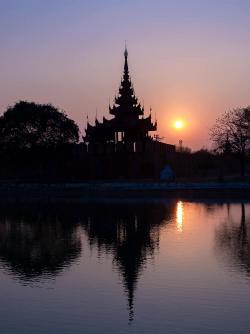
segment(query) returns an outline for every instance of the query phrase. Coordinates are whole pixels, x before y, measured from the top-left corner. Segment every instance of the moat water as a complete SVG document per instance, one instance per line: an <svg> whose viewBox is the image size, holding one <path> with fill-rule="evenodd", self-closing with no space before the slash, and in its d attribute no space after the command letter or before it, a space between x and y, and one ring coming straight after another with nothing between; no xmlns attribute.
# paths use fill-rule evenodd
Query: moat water
<svg viewBox="0 0 250 334"><path fill-rule="evenodd" d="M236 203L205 201L196 202L164 199L140 199L136 200L109 200L87 203L83 201L44 202L0 203L0 334L79 333L193 333L250 333L250 204L243 202Z"/></svg>

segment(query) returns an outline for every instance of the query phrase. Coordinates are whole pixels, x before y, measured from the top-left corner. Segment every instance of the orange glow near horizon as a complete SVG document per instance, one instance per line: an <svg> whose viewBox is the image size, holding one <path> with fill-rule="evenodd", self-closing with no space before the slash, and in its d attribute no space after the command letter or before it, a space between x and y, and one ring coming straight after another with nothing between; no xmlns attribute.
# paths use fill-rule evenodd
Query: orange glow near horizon
<svg viewBox="0 0 250 334"><path fill-rule="evenodd" d="M165 142L171 144L178 145L180 138L183 142L184 146L189 147L194 150L202 148L201 142L209 145L208 136L208 129L210 125L207 121L207 128L205 132L203 128L204 125L201 121L201 114L199 110L198 106L190 103L179 103L175 102L177 103L169 104L160 103L154 108L159 111L158 124L158 128L157 130L159 135L164 138ZM204 138L199 143L198 138Z"/></svg>

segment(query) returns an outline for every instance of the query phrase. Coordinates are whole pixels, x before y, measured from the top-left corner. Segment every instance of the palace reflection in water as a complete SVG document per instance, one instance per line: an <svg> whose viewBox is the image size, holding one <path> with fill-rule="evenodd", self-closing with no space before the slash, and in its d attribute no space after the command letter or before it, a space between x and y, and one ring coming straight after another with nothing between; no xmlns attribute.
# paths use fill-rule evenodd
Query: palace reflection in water
<svg viewBox="0 0 250 334"><path fill-rule="evenodd" d="M250 290L247 277L250 271L250 230L249 204L196 203L174 200L143 200L91 202L53 202L5 203L0 205L0 268L4 273L2 277L14 279L16 287L32 288L33 294L37 293L37 282L42 287L45 282L66 276L66 272L76 271L79 266L85 272L91 270L92 249L97 257L110 259L116 282L121 281L127 304L126 318L134 326L138 326L138 332L150 333L155 326L159 326L158 331L163 333L167 325L178 333L191 331L195 333L204 330L212 334L212 327L216 325L222 334L234 325L229 323L225 331L222 323L217 320L217 308L227 310L229 320L232 304L240 310L243 296L250 296ZM91 305L82 299L81 276L75 273L75 283L62 285L64 293L69 292L64 300L65 305L77 299L81 308L87 310ZM116 291L110 300L105 293L106 285L100 286L94 276L91 280L93 301L102 293L106 296L102 303L115 303ZM232 280L232 273L243 275L241 285L237 285L237 293L241 298L228 301L230 294L238 283ZM97 333L102 328L101 324L96 330L91 330L91 326L80 320L74 322L77 331L85 327L87 333ZM112 327L120 322L113 317L105 330L116 330ZM74 320L74 313L79 312L76 308L71 311L67 310L66 316ZM53 332L62 331L59 325L55 325L51 319ZM101 264L95 263L97 275ZM148 322L161 314L160 320ZM183 324L178 323L179 316L183 316ZM91 314L87 318L93 317L94 323L97 315ZM242 312L250 310L246 304ZM220 260L226 269L222 269ZM244 284L244 293L240 288ZM144 323L142 315L146 314ZM84 278L89 286L90 281ZM104 308L101 313L106 314Z"/></svg>
<svg viewBox="0 0 250 334"><path fill-rule="evenodd" d="M123 277L123 284L127 295L129 312L129 319L133 320L133 305L137 281L148 259L152 257L159 244L160 227L171 219L177 203L155 203L147 205L141 202L113 204L108 203L69 204L44 203L36 204L15 204L15 211L11 204L1 207L0 226L0 259L5 268L25 284L36 282L43 278L53 277L59 274L79 257L81 252L81 231L84 231L88 238L90 247L96 246L99 252L111 254L116 267ZM177 211L181 211L178 202Z"/></svg>

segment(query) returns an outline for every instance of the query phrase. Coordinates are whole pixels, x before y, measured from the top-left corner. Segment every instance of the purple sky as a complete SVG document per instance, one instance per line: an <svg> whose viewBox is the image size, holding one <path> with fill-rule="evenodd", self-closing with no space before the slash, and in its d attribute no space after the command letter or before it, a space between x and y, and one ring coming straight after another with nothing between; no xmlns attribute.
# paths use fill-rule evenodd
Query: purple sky
<svg viewBox="0 0 250 334"><path fill-rule="evenodd" d="M128 44L130 72L137 96L144 103L147 113L151 106L158 119L159 129L158 133L168 142L176 144L179 139L183 139L184 144L196 149L209 145L208 130L220 113L231 108L250 105L250 0L166 0L144 1L94 0L90 1L76 0L0 0L0 43L1 47L0 66L0 103L1 113L10 105L21 99L30 100L42 103L50 102L64 110L75 120L83 132L86 122L86 114L92 122L97 112L99 118L108 116L108 108L109 96L112 101L118 88L122 73L124 41ZM172 126L173 120L183 118L186 124L182 131L175 131Z"/></svg>

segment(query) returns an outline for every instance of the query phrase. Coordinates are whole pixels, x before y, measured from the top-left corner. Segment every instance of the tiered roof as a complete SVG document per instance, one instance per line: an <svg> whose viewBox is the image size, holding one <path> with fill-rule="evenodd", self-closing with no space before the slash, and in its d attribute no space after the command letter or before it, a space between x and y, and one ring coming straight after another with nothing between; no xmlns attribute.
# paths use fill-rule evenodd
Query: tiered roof
<svg viewBox="0 0 250 334"><path fill-rule="evenodd" d="M123 141L135 142L137 140L145 140L148 136L148 131L156 131L157 125L155 122L153 125L151 118L151 112L148 117L144 118L144 109L138 101L137 97L135 95L133 86L129 75L128 62L128 52L126 47L125 49L124 56L125 58L123 76L119 89L119 93L115 98L113 106L109 106L109 113L115 117L109 120L103 117L103 122L96 121L94 126L87 124L86 135L84 138L85 142L104 142L115 141L115 133L119 132L123 132Z"/></svg>
<svg viewBox="0 0 250 334"><path fill-rule="evenodd" d="M119 88L119 93L117 97L115 97L115 103L112 108L111 106L109 109L110 113L111 114L118 117L126 117L128 114L136 116L143 115L144 113L144 108L142 108L136 96L135 95L132 83L130 79L128 65L128 52L126 48L124 54L125 60L124 67L123 80L122 78L121 84Z"/></svg>

